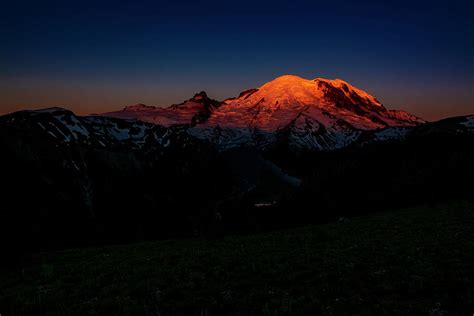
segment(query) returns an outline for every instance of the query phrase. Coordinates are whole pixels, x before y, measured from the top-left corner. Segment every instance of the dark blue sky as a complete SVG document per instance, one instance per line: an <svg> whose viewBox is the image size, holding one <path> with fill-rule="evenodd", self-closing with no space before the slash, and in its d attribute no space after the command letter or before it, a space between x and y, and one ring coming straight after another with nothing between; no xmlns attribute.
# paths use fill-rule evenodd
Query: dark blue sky
<svg viewBox="0 0 474 316"><path fill-rule="evenodd" d="M383 2L323 1L275 1L269 2L245 1L195 2L145 1L17 1L12 4L3 4L0 13L0 32L2 43L0 51L0 113L26 108L62 106L81 114L106 111L137 103L164 105L181 102L201 90L207 91L210 96L219 99L237 95L240 91L260 85L282 74L296 74L306 78L322 77L343 79L373 94L389 108L404 109L430 120L447 116L474 113L474 10L468 1L422 2L411 1Z"/></svg>

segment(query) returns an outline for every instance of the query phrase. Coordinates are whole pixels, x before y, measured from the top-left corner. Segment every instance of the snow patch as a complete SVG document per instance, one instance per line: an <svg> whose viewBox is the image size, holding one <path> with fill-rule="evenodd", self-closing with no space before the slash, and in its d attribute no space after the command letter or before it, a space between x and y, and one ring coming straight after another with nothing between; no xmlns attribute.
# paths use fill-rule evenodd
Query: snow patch
<svg viewBox="0 0 474 316"><path fill-rule="evenodd" d="M474 116L468 116L467 118L466 116L466 121L459 123L465 126L466 127L470 128L474 128Z"/></svg>
<svg viewBox="0 0 474 316"><path fill-rule="evenodd" d="M263 202L255 203L254 206L257 207L267 207L272 206L277 204L277 202L276 201L273 201L269 202Z"/></svg>

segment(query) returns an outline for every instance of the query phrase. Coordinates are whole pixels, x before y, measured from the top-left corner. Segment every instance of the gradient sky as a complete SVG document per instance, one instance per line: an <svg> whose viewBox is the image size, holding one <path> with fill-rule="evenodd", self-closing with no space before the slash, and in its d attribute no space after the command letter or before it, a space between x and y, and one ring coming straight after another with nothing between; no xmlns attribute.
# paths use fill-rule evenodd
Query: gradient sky
<svg viewBox="0 0 474 316"><path fill-rule="evenodd" d="M340 78L371 93L390 109L403 109L429 120L455 115L474 114L474 7L469 1L445 1L438 3L432 1L360 2L340 0L336 1L270 1L222 1L217 2L151 1L18 1L0 6L0 114L20 109L61 106L82 114L105 112L138 103L163 106L181 102L204 89L211 98L220 99L238 95L240 91L260 85L280 75L294 74L307 78Z"/></svg>

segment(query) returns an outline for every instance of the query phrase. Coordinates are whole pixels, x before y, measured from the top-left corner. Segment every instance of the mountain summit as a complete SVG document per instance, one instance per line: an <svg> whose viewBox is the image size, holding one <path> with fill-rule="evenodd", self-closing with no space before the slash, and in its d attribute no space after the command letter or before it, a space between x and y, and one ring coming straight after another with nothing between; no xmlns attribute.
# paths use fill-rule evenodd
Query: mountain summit
<svg viewBox="0 0 474 316"><path fill-rule="evenodd" d="M107 113L103 115L124 118L133 118L144 121L167 126L176 125L190 125L189 132L195 136L218 143L220 147L226 148L244 145L266 146L282 135L286 135L287 141L293 145L318 149L331 149L343 147L356 139L363 131L376 130L393 127L400 128L415 126L425 121L404 111L388 110L372 95L340 79L331 80L322 78L305 79L295 75L283 75L259 87L243 91L237 98L229 98L221 102L209 98L205 92L201 92L185 102L165 108L150 107L142 105L127 107L121 111Z"/></svg>
<svg viewBox="0 0 474 316"><path fill-rule="evenodd" d="M305 121L309 120L320 123L325 127L330 127L339 122L343 121L349 125L359 129L374 129L392 126L412 126L422 121L418 118L401 111L389 111L374 97L362 90L355 87L340 79L332 80L317 78L313 80L309 80L293 75L284 75L273 80L256 89L243 93L237 98L225 100L223 106L213 113L208 122L209 125L244 128L249 127L256 128L266 131L276 131L287 126L296 120Z"/></svg>

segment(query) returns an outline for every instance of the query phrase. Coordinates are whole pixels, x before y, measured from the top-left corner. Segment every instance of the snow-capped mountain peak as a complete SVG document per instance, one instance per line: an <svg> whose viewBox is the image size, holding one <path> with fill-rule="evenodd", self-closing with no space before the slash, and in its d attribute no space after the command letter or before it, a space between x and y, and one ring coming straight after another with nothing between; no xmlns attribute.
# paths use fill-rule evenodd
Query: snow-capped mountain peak
<svg viewBox="0 0 474 316"><path fill-rule="evenodd" d="M105 113L102 115L106 116L127 119L135 119L146 122L165 126L180 125L194 125L204 122L211 115L212 111L220 106L221 102L209 98L206 93L206 92L202 91L197 93L190 99L178 104L174 104L168 107L162 107L148 106L143 104L139 104L125 107L123 110Z"/></svg>
<svg viewBox="0 0 474 316"><path fill-rule="evenodd" d="M221 102L209 98L205 92L196 93L193 98L182 103L173 105L167 108L149 107L141 105L127 108L121 111L105 114L109 116L125 118L134 118L144 121L167 126L180 124L190 126L189 132L194 136L217 143L222 147L233 147L242 145L255 144L255 138L259 139L258 144L269 144L275 141L278 135L287 135L289 141L301 146L317 149L328 149L342 147L356 140L361 131L382 129L389 127L406 127L424 123L421 119L402 111L388 110L373 96L341 79L307 79L294 75L282 75L258 87L243 91L238 97L225 99Z"/></svg>
<svg viewBox="0 0 474 316"><path fill-rule="evenodd" d="M341 79L336 79L332 80L321 78L317 78L313 80L318 83L325 83L330 85L338 89L340 89L344 92L346 96L350 98L354 96L354 94L361 98L366 100L374 105L383 106L376 98L365 91L358 88Z"/></svg>
<svg viewBox="0 0 474 316"><path fill-rule="evenodd" d="M241 128L249 127L272 132L283 128L302 115L320 123L326 127L331 127L338 121L342 120L358 129L375 129L389 126L410 125L415 125L413 122L389 113L387 109L374 97L368 93L347 83L340 79L331 80L319 78L312 80L306 79L293 75L283 75L269 82L256 89L248 90L237 98L226 99L221 107L213 113L206 124L214 126Z"/></svg>

